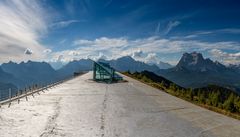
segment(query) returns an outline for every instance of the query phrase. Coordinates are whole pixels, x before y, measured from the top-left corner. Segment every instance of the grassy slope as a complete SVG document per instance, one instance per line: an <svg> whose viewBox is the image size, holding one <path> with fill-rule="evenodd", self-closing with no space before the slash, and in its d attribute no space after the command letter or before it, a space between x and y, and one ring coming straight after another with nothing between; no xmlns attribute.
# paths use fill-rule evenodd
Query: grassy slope
<svg viewBox="0 0 240 137"><path fill-rule="evenodd" d="M240 120L240 99L239 95L229 89L228 89L214 85L211 85L206 87L194 89L186 89L166 79L151 72L147 71L144 71L139 73L137 72L133 73L125 72L123 74L130 77L140 81L153 87L163 90L168 93L175 96L195 104L213 111L232 117Z"/></svg>

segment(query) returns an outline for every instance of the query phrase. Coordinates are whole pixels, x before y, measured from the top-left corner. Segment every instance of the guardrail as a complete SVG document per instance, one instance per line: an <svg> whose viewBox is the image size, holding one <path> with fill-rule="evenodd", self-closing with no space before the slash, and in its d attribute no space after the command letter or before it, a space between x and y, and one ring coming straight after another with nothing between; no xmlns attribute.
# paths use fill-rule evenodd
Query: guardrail
<svg viewBox="0 0 240 137"><path fill-rule="evenodd" d="M6 96L6 92L5 91L5 96L1 96L3 95L1 91L0 94L0 107L5 104L8 104L9 102L9 108L10 106L12 101L16 101L17 100L19 104L21 98L26 98L26 100L28 100L28 96L32 95L34 98L34 94L36 93L41 94L38 92L44 92L44 90L46 90L62 83L66 81L70 80L74 78L74 76L72 76L61 80L60 80L43 85L44 84L39 85L35 84L31 86L29 86L23 89L17 90L12 90L10 87L8 90L8 96Z"/></svg>

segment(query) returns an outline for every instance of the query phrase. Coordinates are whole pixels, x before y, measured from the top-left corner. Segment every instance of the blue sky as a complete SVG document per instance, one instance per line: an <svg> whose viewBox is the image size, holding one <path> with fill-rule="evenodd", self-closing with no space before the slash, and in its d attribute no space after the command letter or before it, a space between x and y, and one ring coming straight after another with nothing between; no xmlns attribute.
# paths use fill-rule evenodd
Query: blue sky
<svg viewBox="0 0 240 137"><path fill-rule="evenodd" d="M151 63L157 63L160 61L168 62L175 65L184 52L190 52L195 51L203 53L205 57L208 57L226 64L240 63L240 2L232 0L194 0L147 0L71 0L2 0L0 3L0 53L1 57L0 62L7 62L11 60L19 62L23 60L42 60L55 62L60 61L66 62L74 59L87 58L91 58L96 59L101 58L112 59L128 55L138 60Z"/></svg>

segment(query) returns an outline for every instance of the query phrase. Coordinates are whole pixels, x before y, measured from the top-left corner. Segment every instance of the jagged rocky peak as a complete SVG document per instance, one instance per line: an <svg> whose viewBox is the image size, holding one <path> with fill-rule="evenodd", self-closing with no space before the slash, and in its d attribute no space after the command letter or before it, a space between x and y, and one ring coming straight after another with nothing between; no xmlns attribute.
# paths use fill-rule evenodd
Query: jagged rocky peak
<svg viewBox="0 0 240 137"><path fill-rule="evenodd" d="M130 56L124 56L119 58L116 60L127 61L136 61Z"/></svg>
<svg viewBox="0 0 240 137"><path fill-rule="evenodd" d="M201 53L193 52L191 53L184 53L182 57L177 65L178 68L184 68L190 70L194 70L203 71L201 72L209 70L216 71L222 70L225 69L225 66L218 62L214 62L210 59L208 58L204 59Z"/></svg>
<svg viewBox="0 0 240 137"><path fill-rule="evenodd" d="M204 59L201 53L193 52L191 53L184 53L178 64L178 66L187 66L196 65L203 62L204 60Z"/></svg>
<svg viewBox="0 0 240 137"><path fill-rule="evenodd" d="M8 63L9 64L18 64L10 60Z"/></svg>

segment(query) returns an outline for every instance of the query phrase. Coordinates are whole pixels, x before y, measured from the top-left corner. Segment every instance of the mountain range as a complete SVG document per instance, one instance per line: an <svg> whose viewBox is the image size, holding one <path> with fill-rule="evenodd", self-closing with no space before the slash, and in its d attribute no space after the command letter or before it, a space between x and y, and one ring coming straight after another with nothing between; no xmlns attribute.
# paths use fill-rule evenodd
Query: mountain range
<svg viewBox="0 0 240 137"><path fill-rule="evenodd" d="M128 56L125 56L114 60L105 60L101 59L98 61L102 62L109 63L111 67L115 68L117 70L123 72L123 71L127 71L136 72L134 71L140 72L146 70L150 71L155 72L160 69L159 68L157 65L153 64L154 65L147 64L143 62L134 60L132 57Z"/></svg>
<svg viewBox="0 0 240 137"><path fill-rule="evenodd" d="M126 56L113 60L105 60L101 59L98 61L108 63L114 68L118 71L124 72L125 71L136 72L140 72L146 70L153 72L168 79L181 86L187 88L198 88L210 85L219 85L224 87L233 89L239 91L240 85L240 77L238 77L240 74L240 67L231 65L232 66L226 66L216 61L215 62L208 58L204 58L201 53L194 52L190 53L184 53L181 58L177 65L171 68L165 69L160 69L157 65L153 64L146 64L146 63L134 60L131 56ZM77 61L73 61L76 63L70 63L61 69L70 70L66 67L77 66L76 68L85 68L84 70L92 68L90 66L86 68L86 64L90 64L91 60L81 60Z"/></svg>
<svg viewBox="0 0 240 137"><path fill-rule="evenodd" d="M29 61L25 63L26 62L22 62L18 64L10 61L10 62L1 64L1 67L3 71L12 75L19 80L17 81L19 82L13 82L16 86L20 87L20 88L28 85L37 84L41 84L48 83L57 79L60 78L57 73L48 63L44 62L37 62Z"/></svg>
<svg viewBox="0 0 240 137"><path fill-rule="evenodd" d="M57 70L58 75L62 77L70 76L73 75L74 72L87 71L91 70L93 66L93 64L92 60L88 59L79 59L81 60L76 60L72 61L65 65L61 68Z"/></svg>
<svg viewBox="0 0 240 137"><path fill-rule="evenodd" d="M224 87L233 89L239 92L240 86L240 77L238 77L240 74L240 67L236 65L232 65L226 66L216 61L215 62L208 58L204 58L201 53L192 52L194 53L184 53L176 66L166 69L160 69L157 64L149 64L139 61L134 60L131 56L125 56L117 59L111 60L105 60L101 59L98 61L108 63L114 68L118 71L122 71L141 72L145 70L153 72L158 75L163 77L183 87L188 88L196 88L203 87L209 85L219 85ZM26 62L22 62L18 64L13 62L3 63L0 68L0 86L5 88L12 87L24 87L28 85L35 84L41 84L65 78L66 77L73 76L73 72L87 71L91 70L93 64L92 60L88 59L82 59L78 60L75 60L68 63L59 69L57 70L53 69L52 66L45 62L36 62L30 61Z"/></svg>
<svg viewBox="0 0 240 137"><path fill-rule="evenodd" d="M232 88L237 90L240 86L240 77L238 77L240 74L238 69L234 69L230 67L225 66L222 64L216 61L214 62L208 58L206 59L203 58L202 54L194 52L192 53L184 53L180 60L176 66L172 68L164 70L160 70L156 73L184 87L190 88L197 88L209 85L210 84L220 85L225 87Z"/></svg>

